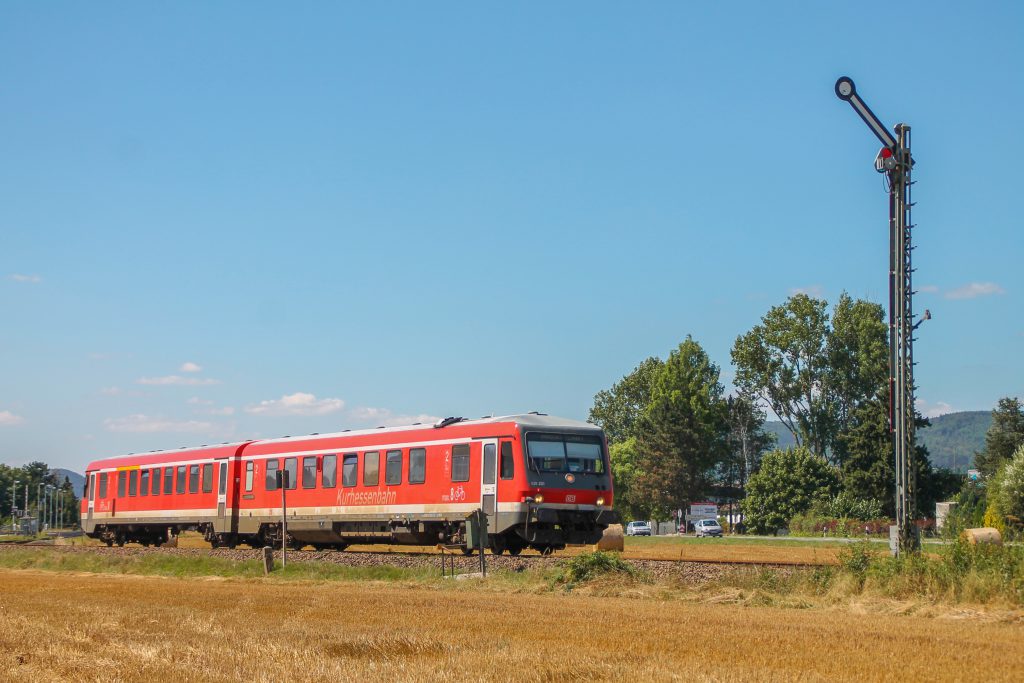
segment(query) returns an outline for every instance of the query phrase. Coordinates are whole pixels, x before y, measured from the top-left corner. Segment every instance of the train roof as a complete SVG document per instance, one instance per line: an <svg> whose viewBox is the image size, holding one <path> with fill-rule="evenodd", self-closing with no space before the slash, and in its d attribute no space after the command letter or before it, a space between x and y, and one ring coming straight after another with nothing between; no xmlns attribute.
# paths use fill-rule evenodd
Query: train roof
<svg viewBox="0 0 1024 683"><path fill-rule="evenodd" d="M600 431L600 427L587 422L552 416L540 412L501 416L489 416L473 419L447 418L435 424L419 423L408 425L280 437L275 439L263 439L211 445L125 454L89 462L88 470L132 465L164 463L179 460L183 461L212 457L226 457L244 447L259 447L285 443L419 431L461 428L491 424L514 424L522 427L542 429Z"/></svg>

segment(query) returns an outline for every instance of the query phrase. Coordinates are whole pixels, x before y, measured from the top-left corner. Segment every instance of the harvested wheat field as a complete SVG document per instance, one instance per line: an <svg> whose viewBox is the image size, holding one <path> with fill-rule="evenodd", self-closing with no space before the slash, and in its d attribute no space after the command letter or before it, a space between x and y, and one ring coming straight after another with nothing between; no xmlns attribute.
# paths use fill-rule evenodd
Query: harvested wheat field
<svg viewBox="0 0 1024 683"><path fill-rule="evenodd" d="M188 580L131 576L77 575L33 571L2 571L0 577L0 678L11 681L72 680L136 681L477 680L684 680L688 681L811 680L1020 680L1024 675L1024 629L1019 624L812 610L794 610L572 594L498 592L476 582L437 585L220 579ZM898 675L894 663L898 657L904 661Z"/></svg>

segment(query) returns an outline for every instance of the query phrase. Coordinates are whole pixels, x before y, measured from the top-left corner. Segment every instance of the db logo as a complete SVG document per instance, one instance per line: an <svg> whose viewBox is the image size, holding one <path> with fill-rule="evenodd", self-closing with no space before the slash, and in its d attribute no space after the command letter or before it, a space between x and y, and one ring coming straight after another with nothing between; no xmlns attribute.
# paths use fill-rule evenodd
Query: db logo
<svg viewBox="0 0 1024 683"><path fill-rule="evenodd" d="M570 495L566 495L565 500L566 503L575 503L576 501L576 496L571 494Z"/></svg>

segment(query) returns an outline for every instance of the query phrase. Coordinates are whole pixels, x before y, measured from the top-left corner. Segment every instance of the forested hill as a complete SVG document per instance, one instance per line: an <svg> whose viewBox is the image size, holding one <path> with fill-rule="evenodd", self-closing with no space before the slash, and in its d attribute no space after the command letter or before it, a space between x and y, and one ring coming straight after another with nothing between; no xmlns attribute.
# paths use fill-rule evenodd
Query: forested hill
<svg viewBox="0 0 1024 683"><path fill-rule="evenodd" d="M66 476L71 483L76 496L80 497L83 495L85 484L85 477L81 474L68 470L60 468L55 468L50 471L56 476L59 483L62 483Z"/></svg>
<svg viewBox="0 0 1024 683"><path fill-rule="evenodd" d="M931 426L919 431L917 435L919 442L927 447L933 466L964 472L972 466L974 454L984 448L985 435L991 423L991 411L965 411L942 415L931 419ZM765 423L765 430L778 436L778 444L782 449L794 445L794 439L788 430L781 422L771 421Z"/></svg>

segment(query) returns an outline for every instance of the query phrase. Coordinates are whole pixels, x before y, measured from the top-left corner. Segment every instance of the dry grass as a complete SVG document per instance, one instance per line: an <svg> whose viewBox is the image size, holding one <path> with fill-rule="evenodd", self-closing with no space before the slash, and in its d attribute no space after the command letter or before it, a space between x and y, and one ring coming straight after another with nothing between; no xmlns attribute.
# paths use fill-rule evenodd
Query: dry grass
<svg viewBox="0 0 1024 683"><path fill-rule="evenodd" d="M742 681L755 680L1020 680L1024 675L1024 630L1019 623L962 623L954 612L935 619L886 613L897 609L861 603L864 614L823 610L780 610L732 604L737 596L696 603L650 597L598 597L599 584L587 594L508 592L474 582L416 584L160 578L5 571L0 572L0 678L12 681L66 680L83 681L246 681L365 680L372 681L531 680L535 681L632 680Z"/></svg>

